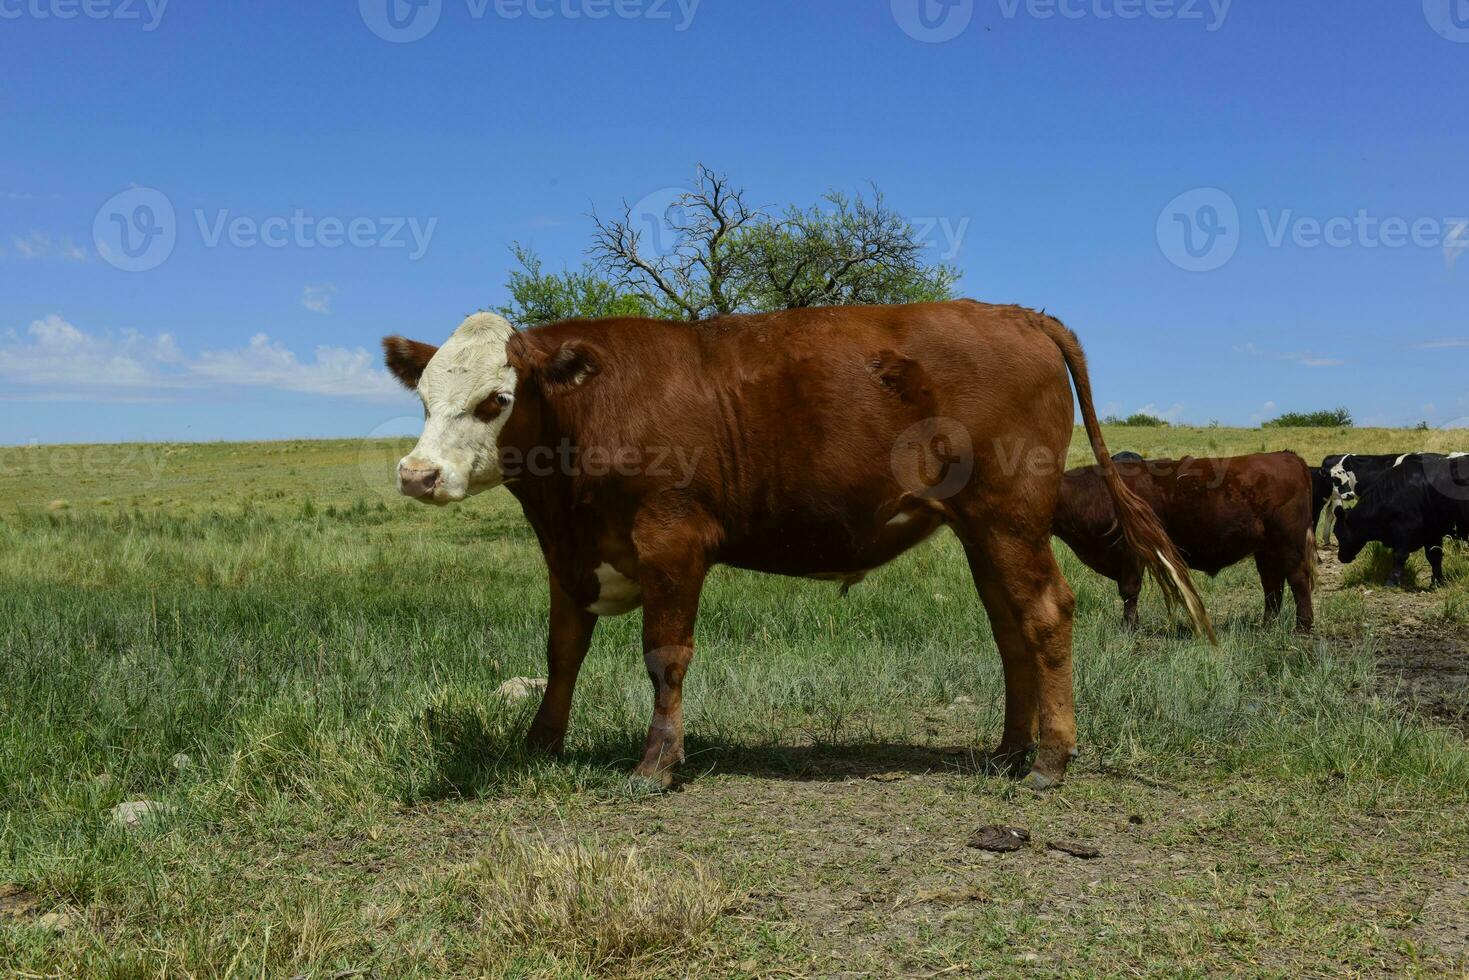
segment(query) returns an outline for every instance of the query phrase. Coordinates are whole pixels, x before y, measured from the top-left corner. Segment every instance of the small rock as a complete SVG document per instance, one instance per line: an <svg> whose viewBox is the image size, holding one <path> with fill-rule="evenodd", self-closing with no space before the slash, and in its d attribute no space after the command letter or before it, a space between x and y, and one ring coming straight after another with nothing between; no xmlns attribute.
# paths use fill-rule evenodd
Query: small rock
<svg viewBox="0 0 1469 980"><path fill-rule="evenodd" d="M496 695L503 699L513 701L521 700L544 692L547 685L547 679L537 678L516 677L506 681L497 690Z"/></svg>
<svg viewBox="0 0 1469 980"><path fill-rule="evenodd" d="M984 850L999 853L1007 853L1021 850L1029 843L1031 836L1028 830L995 825L980 828L968 841L968 846Z"/></svg>
<svg viewBox="0 0 1469 980"><path fill-rule="evenodd" d="M975 703L973 699L967 696L960 695L954 698L949 707L956 707L972 705Z"/></svg>
<svg viewBox="0 0 1469 980"><path fill-rule="evenodd" d="M129 829L136 828L149 821L172 813L172 807L157 801L145 800L123 802L112 809L111 814L115 823Z"/></svg>
<svg viewBox="0 0 1469 980"><path fill-rule="evenodd" d="M35 922L36 927L54 932L61 932L71 927L73 923L70 915L63 911L54 911L40 916Z"/></svg>
<svg viewBox="0 0 1469 980"><path fill-rule="evenodd" d="M170 767L177 773L181 773L193 766L193 760L188 754L181 752L171 757L170 762Z"/></svg>
<svg viewBox="0 0 1469 980"><path fill-rule="evenodd" d="M1046 845L1047 849L1070 855L1078 858L1087 860L1099 858L1101 854L1100 850L1092 846L1075 842L1065 841L1050 841Z"/></svg>

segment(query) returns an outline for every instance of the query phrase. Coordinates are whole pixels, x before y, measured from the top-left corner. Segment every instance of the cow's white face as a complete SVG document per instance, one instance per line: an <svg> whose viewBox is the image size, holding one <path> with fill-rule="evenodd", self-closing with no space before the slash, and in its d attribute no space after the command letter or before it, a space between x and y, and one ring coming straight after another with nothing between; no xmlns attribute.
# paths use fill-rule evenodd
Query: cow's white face
<svg viewBox="0 0 1469 980"><path fill-rule="evenodd" d="M516 373L507 363L506 344L515 331L505 319L485 312L467 318L438 351L400 338L385 339L389 368L420 395L425 411L425 428L415 448L399 462L398 483L402 493L428 503L447 504L500 485L505 478L500 466L498 437L514 408Z"/></svg>
<svg viewBox="0 0 1469 980"><path fill-rule="evenodd" d="M1341 500L1353 500L1356 496L1355 492L1357 481L1356 474L1345 467L1345 463L1351 456L1347 456L1334 465L1330 474L1334 489Z"/></svg>

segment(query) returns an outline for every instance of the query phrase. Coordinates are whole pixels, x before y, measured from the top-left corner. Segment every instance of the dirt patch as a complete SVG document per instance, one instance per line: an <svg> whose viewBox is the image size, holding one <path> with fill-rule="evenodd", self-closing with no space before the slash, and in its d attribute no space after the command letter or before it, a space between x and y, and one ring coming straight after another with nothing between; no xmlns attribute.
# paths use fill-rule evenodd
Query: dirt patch
<svg viewBox="0 0 1469 980"><path fill-rule="evenodd" d="M1400 701L1419 714L1469 735L1469 643L1460 631L1434 621L1433 613L1440 599L1436 593L1374 586L1362 588L1381 649L1378 659L1378 692ZM1341 591L1343 568L1332 553L1322 552L1318 587L1324 591Z"/></svg>

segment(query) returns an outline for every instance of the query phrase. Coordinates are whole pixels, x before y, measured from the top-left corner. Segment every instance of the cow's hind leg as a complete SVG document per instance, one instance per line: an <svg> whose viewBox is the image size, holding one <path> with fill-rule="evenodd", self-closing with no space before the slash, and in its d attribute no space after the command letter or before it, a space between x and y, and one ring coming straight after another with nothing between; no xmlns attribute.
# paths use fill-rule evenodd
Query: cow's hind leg
<svg viewBox="0 0 1469 980"><path fill-rule="evenodd" d="M970 535L960 530L979 593L989 614L1006 673L1006 728L997 754L1003 757L1023 756L1039 734L1035 758L1025 783L1042 790L1060 782L1075 751L1076 737L1071 669L1072 618L1075 600L1057 565L1047 534L1021 535L985 527Z"/></svg>
<svg viewBox="0 0 1469 980"><path fill-rule="evenodd" d="M1268 627L1278 618L1283 604L1283 594L1287 576L1274 556L1259 552L1255 557L1256 568L1259 574L1264 595L1264 625Z"/></svg>
<svg viewBox="0 0 1469 980"><path fill-rule="evenodd" d="M1443 568L1443 540L1439 539L1425 547L1425 556L1431 568L1431 587L1438 587L1446 584Z"/></svg>
<svg viewBox="0 0 1469 980"><path fill-rule="evenodd" d="M1142 587L1142 574L1134 569L1125 574L1124 578L1118 582L1119 594L1123 600L1123 624L1126 629L1133 630L1137 628L1139 624L1138 602Z"/></svg>

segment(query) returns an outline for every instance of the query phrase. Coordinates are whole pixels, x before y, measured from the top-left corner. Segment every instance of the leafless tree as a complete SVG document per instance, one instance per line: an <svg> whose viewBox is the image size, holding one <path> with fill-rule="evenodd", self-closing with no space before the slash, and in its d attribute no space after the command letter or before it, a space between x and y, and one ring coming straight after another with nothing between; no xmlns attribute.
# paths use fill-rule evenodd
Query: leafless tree
<svg viewBox="0 0 1469 980"><path fill-rule="evenodd" d="M746 265L743 230L757 220L761 213L745 205L744 191L732 188L727 178L700 164L693 189L680 195L665 217L677 243L667 255L654 254L643 248L643 233L625 202L622 218L605 220L593 214L596 229L591 254L617 287L658 308L671 308L689 321L744 309L748 285L740 272Z"/></svg>
<svg viewBox="0 0 1469 980"><path fill-rule="evenodd" d="M590 252L597 270L609 279L615 290L665 315L691 320L731 313L855 303L893 303L947 298L958 274L950 266L925 262L925 245L905 218L887 207L875 186L870 198L831 192L824 197L825 207L791 208L778 218L746 204L744 191L733 187L727 178L700 164L692 189L678 195L659 221L672 236L673 246L661 252L646 242L639 218L625 202L621 217L605 220L594 213L595 233Z"/></svg>

